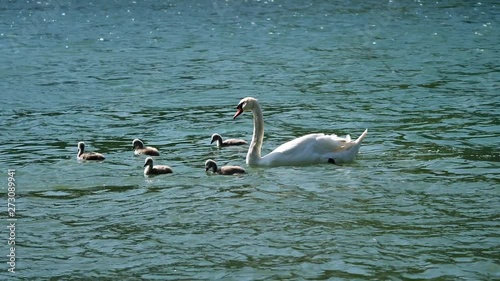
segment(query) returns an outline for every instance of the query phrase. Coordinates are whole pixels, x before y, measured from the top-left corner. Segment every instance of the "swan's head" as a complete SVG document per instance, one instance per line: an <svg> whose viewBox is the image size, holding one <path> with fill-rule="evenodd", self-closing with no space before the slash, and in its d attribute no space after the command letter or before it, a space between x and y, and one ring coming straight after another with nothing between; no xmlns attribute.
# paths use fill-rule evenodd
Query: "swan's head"
<svg viewBox="0 0 500 281"><path fill-rule="evenodd" d="M247 97L243 99L242 99L236 107L237 111L233 117L233 119L234 119L240 115L245 111L251 111L255 108L254 107L258 106L258 102L257 99L251 97Z"/></svg>
<svg viewBox="0 0 500 281"><path fill-rule="evenodd" d="M133 142L133 147L134 149L139 148L144 148L144 144L142 140L138 139L134 139Z"/></svg>
<svg viewBox="0 0 500 281"><path fill-rule="evenodd" d="M153 164L153 161L152 157L148 157L145 159L145 163L143 167L150 166L154 165Z"/></svg>
<svg viewBox="0 0 500 281"><path fill-rule="evenodd" d="M206 171L209 171L211 168L214 173L217 171L217 165L215 161L211 159L208 159L205 163L205 167Z"/></svg>
<svg viewBox="0 0 500 281"><path fill-rule="evenodd" d="M221 135L220 135L216 133L214 134L213 134L211 138L211 143L209 144L211 144L216 141L218 141L222 139Z"/></svg>

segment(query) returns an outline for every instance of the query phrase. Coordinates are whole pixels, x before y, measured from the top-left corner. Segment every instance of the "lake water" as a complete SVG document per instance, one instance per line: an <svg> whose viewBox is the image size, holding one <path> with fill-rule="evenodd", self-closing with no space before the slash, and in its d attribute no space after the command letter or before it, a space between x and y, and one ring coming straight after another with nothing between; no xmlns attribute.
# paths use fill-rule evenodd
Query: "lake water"
<svg viewBox="0 0 500 281"><path fill-rule="evenodd" d="M86 279L257 280L487 280L500 279L500 83L500 6L494 1L380 1L61 1L3 1L0 5L0 102L2 195L0 201L2 221L1 278L70 280L78 277ZM264 154L286 141L311 132L349 134L356 139L367 127L369 131L355 162L344 166L322 165L299 167L252 168L245 165L246 146L219 149L209 144L212 133L251 141L253 124L249 112L233 120L236 104L245 96L258 97L264 111L265 125ZM133 156L132 139L139 138L161 150L154 163L170 165L175 174L150 178L143 177L144 157ZM16 197L15 274L9 272L7 169L15 169ZM229 177L205 174L205 159L246 167L248 175ZM105 162L78 162L76 158L78 141L85 141L88 150L106 154Z"/></svg>

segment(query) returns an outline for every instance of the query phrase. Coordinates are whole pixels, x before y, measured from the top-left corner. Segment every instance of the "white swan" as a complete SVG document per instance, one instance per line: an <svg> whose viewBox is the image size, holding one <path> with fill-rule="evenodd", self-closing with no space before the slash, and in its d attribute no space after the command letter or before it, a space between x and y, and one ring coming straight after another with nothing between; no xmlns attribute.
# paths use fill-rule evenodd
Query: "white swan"
<svg viewBox="0 0 500 281"><path fill-rule="evenodd" d="M241 100L237 107L237 111L232 119L234 119L245 111L253 111L254 128L252 140L246 158L246 163L251 166L275 166L298 165L304 165L322 163L330 163L339 164L353 161L361 146L361 142L367 134L367 130L356 140L353 142L348 134L344 139L335 135L315 134L309 134L295 139L283 144L264 157L261 157L261 150L263 141L264 129L264 124L262 111L259 103L256 98L248 97Z"/></svg>

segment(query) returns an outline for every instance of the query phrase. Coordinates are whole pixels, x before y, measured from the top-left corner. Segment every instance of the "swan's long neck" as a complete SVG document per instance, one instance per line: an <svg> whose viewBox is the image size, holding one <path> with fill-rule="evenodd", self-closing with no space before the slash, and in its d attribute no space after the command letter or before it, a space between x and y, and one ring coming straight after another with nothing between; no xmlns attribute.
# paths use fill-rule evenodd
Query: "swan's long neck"
<svg viewBox="0 0 500 281"><path fill-rule="evenodd" d="M261 150L263 141L264 131L264 124L262 111L260 105L256 104L253 110L253 114L254 128L252 140L251 144L250 144L246 159L246 163L249 165L256 164L261 160Z"/></svg>

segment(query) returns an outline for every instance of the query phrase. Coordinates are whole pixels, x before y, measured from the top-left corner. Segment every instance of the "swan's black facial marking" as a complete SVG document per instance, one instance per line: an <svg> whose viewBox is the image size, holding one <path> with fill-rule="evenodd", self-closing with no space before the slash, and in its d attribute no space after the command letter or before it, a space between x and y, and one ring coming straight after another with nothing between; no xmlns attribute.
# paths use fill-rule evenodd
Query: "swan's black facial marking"
<svg viewBox="0 0 500 281"><path fill-rule="evenodd" d="M234 119L243 113L244 110L243 107L246 106L246 102L242 102L238 104L236 108L237 110L237 111L233 117L233 119Z"/></svg>
<svg viewBox="0 0 500 281"><path fill-rule="evenodd" d="M243 110L243 105L244 107L245 102L241 102L243 103L239 103L236 108L236 109L241 110Z"/></svg>

